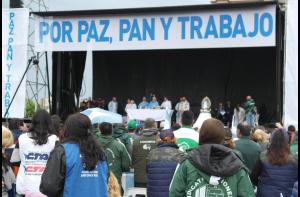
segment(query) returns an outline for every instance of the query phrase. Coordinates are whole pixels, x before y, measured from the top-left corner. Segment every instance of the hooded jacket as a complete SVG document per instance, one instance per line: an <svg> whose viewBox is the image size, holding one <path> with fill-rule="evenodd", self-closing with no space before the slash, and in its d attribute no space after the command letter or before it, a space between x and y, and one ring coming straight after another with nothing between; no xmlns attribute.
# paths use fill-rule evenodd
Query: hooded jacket
<svg viewBox="0 0 300 197"><path fill-rule="evenodd" d="M125 146L120 142L115 139L111 136L107 136L101 135L97 138L105 150L107 158L108 165L111 171L113 172L117 179L120 185L121 185L121 181L122 173L130 170L131 160L131 158Z"/></svg>
<svg viewBox="0 0 300 197"><path fill-rule="evenodd" d="M125 127L119 126L115 126L117 127L113 128L113 137L119 141L124 144L129 154L132 155L132 146L133 142L132 138L129 134L127 130L127 129L123 128Z"/></svg>
<svg viewBox="0 0 300 197"><path fill-rule="evenodd" d="M172 197L182 197L180 196L195 197L221 196L228 197L254 197L254 190L249 177L247 168L236 154L230 149L222 145L216 144L204 144L190 152L185 160L178 165L171 183L169 196Z"/></svg>
<svg viewBox="0 0 300 197"><path fill-rule="evenodd" d="M132 166L134 169L134 181L135 183L144 184L144 186L147 182L146 166L147 162L146 159L148 155L151 150L157 147L157 144L156 144L158 137L157 135L158 131L157 129L146 129L142 131L142 133L141 137L133 142L132 162Z"/></svg>

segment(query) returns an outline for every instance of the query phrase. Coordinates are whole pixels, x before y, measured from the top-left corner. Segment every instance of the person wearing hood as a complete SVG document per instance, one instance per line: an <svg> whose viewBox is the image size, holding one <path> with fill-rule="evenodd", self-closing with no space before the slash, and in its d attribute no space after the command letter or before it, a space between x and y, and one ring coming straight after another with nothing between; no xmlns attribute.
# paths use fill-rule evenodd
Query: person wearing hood
<svg viewBox="0 0 300 197"><path fill-rule="evenodd" d="M108 165L110 169L116 177L119 183L121 186L121 182L122 172L128 172L130 169L131 162L131 158L124 144L117 140L112 136L112 124L105 122L104 122L100 124L99 129L101 133L101 134L98 138L98 139L100 143L103 147L106 153Z"/></svg>
<svg viewBox="0 0 300 197"><path fill-rule="evenodd" d="M162 130L160 133L160 139L156 148L150 151L147 158L147 180L148 178L147 187L147 196L152 197L165 197L169 195L169 186L177 165L184 155L184 153L178 149L178 147L175 142L175 138L172 130L170 129L168 130Z"/></svg>
<svg viewBox="0 0 300 197"><path fill-rule="evenodd" d="M129 135L128 131L125 127L124 124L114 124L113 127L113 137L120 142L124 144L127 150L131 157L132 153L132 148L133 140L131 136L132 135Z"/></svg>
<svg viewBox="0 0 300 197"><path fill-rule="evenodd" d="M181 197L185 196L192 197L199 197L197 196L206 197L211 196L254 197L254 189L249 178L248 172L250 172L238 156L230 148L223 146L225 135L224 126L222 122L213 118L211 118L204 121L200 130L199 143L199 147L189 152L187 156L177 167L171 183L169 197Z"/></svg>
<svg viewBox="0 0 300 197"><path fill-rule="evenodd" d="M146 159L148 155L151 150L157 147L157 143L158 137L157 135L158 131L156 123L154 119L150 118L149 118L145 120L143 129L142 134L139 139L133 141L132 163L132 167L134 168L134 183L135 187L141 187L146 188L147 186L147 179L146 166L147 162Z"/></svg>
<svg viewBox="0 0 300 197"><path fill-rule="evenodd" d="M250 177L253 184L257 186L257 197L282 196L291 196L294 184L298 179L298 158L290 152L290 149L288 143L288 135L286 131L282 128L275 131L271 136L270 144L267 150L261 153L259 159L256 164L252 172Z"/></svg>

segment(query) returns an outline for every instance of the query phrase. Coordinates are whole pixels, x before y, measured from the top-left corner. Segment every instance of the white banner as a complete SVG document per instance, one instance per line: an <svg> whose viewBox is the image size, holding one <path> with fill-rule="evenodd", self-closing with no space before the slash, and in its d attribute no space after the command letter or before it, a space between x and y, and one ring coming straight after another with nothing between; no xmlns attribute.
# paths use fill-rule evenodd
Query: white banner
<svg viewBox="0 0 300 197"><path fill-rule="evenodd" d="M126 50L149 49L170 49L193 48L255 47L264 46L275 46L276 5L266 5L264 6L249 8L206 10L178 12L155 13L122 15L91 16L87 17L80 16L76 17L40 17L36 16L35 25L35 50L40 52L43 51L77 51L100 50Z"/></svg>
<svg viewBox="0 0 300 197"><path fill-rule="evenodd" d="M285 61L284 78L284 105L283 122L286 127L291 124L292 124L298 128L298 0L288 0L287 9L287 17L286 22L287 20L286 39Z"/></svg>
<svg viewBox="0 0 300 197"><path fill-rule="evenodd" d="M27 50L28 36L29 14L29 10L24 8L19 8L17 9L2 9L2 117L4 117L5 113L9 106L12 100L13 96L16 91L17 87L21 80L22 76L26 70L27 62ZM5 117L14 118L24 118L25 103L26 83L26 77L22 83L9 109L8 113Z"/></svg>

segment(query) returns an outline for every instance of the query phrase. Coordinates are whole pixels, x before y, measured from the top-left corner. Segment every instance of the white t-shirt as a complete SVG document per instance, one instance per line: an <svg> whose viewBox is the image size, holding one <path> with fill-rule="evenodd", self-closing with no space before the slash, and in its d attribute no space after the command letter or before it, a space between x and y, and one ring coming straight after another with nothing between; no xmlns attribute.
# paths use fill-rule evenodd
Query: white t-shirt
<svg viewBox="0 0 300 197"><path fill-rule="evenodd" d="M50 153L55 147L55 142L58 141L58 137L54 135L50 135L46 144L42 145L36 145L34 140L30 138L31 133L24 133L18 138L19 148L19 154L21 162L18 174L16 183L16 187L17 193L25 195L27 193L33 193L43 195L39 190L41 180L41 176L46 166Z"/></svg>

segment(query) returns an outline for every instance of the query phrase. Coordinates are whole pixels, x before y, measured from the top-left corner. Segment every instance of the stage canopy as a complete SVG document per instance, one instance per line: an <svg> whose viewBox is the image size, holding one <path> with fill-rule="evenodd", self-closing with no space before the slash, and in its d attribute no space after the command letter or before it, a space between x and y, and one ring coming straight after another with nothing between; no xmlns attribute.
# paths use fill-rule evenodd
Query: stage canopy
<svg viewBox="0 0 300 197"><path fill-rule="evenodd" d="M205 96L210 97L215 107L218 102L230 100L234 103L239 103L244 101L246 95L252 95L260 110L262 121L280 121L282 114L283 82L282 84L283 54L282 48L284 23L284 15L274 2L256 2L250 3L215 5L207 5L149 8L67 11L36 13L36 50L41 51L54 51L53 56L53 96L54 112L68 114L75 110L74 94L78 95L81 86L80 79L76 77L78 70L83 73L85 58L85 51L93 50L93 94L95 98L105 98L108 102L113 95L117 96L122 105L127 98L132 98L139 102L141 96L155 92L161 99L164 95L169 97L175 105L179 96L187 96L195 113L199 112L201 99ZM71 103L69 107L65 107L67 103Z"/></svg>

